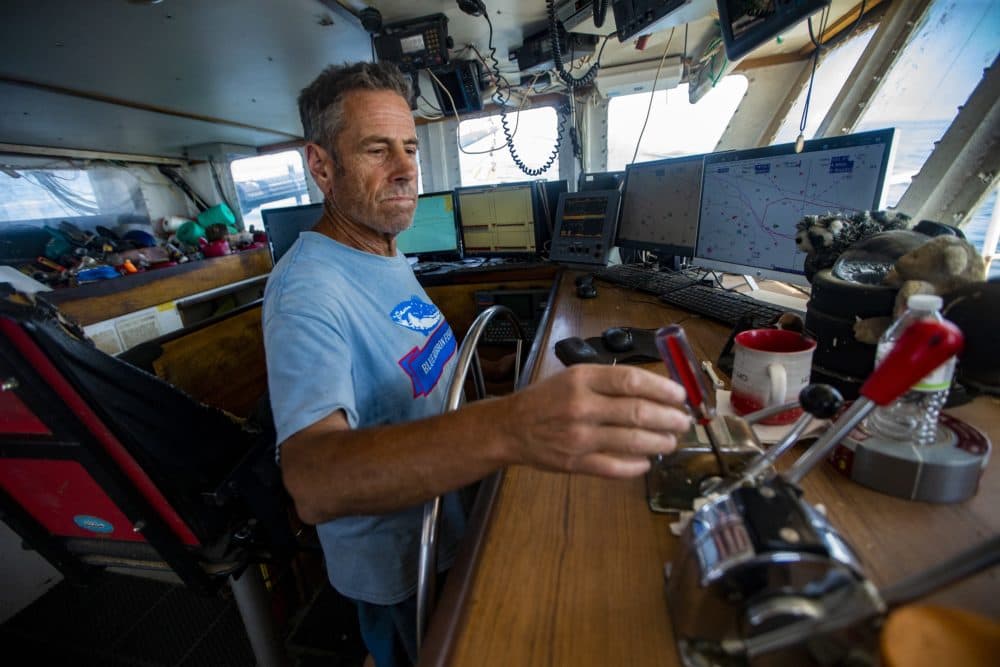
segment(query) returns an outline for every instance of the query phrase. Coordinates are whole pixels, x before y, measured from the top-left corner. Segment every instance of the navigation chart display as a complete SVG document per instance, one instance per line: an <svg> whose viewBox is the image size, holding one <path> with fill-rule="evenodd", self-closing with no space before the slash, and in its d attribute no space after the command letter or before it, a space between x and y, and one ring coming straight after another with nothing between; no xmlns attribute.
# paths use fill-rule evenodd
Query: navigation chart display
<svg viewBox="0 0 1000 667"><path fill-rule="evenodd" d="M695 260L699 265L731 272L787 280L803 275L804 254L797 251L795 243L796 225L805 215L839 212L848 214L879 208L894 131L890 129L807 142L802 153L795 153L793 144L709 155L705 159Z"/></svg>

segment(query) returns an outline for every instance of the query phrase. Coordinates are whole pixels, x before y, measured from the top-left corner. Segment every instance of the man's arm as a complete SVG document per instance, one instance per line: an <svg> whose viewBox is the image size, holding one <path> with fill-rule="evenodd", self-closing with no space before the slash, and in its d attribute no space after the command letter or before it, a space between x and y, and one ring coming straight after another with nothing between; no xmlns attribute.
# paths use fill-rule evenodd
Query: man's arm
<svg viewBox="0 0 1000 667"><path fill-rule="evenodd" d="M281 463L284 481L302 520L317 524L344 515L385 513L414 505L477 480L506 465L525 464L544 469L592 474L609 477L630 477L645 473L649 466L648 457L672 451L676 444L675 433L686 431L691 420L682 407L683 389L673 381L636 367L579 365L513 394L470 404L455 412L409 423L354 430L350 429L341 410L291 436L281 447Z"/></svg>

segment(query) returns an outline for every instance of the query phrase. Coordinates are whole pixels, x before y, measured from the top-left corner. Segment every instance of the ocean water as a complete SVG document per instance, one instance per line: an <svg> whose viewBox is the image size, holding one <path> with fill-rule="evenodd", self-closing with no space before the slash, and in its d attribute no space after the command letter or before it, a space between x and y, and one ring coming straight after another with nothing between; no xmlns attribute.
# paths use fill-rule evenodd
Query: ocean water
<svg viewBox="0 0 1000 667"><path fill-rule="evenodd" d="M913 178L934 148L935 142L939 141L950 123L949 119L937 121L897 122L895 126L897 131L895 140L896 148L895 160L892 171L887 179L887 206L891 207L896 205ZM970 243L981 250L997 196L997 189L995 188L979 208L972 219L962 229ZM1000 261L996 261L991 268L990 277L1000 278Z"/></svg>

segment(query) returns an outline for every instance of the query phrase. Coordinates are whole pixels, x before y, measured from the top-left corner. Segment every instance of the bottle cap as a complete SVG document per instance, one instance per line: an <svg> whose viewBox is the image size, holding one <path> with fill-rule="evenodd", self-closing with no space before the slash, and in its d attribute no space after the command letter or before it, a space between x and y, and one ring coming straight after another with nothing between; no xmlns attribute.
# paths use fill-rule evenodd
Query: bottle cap
<svg viewBox="0 0 1000 667"><path fill-rule="evenodd" d="M942 298L938 295L926 294L914 294L909 297L907 301L907 306L909 309L925 311L938 311L942 308L943 302Z"/></svg>

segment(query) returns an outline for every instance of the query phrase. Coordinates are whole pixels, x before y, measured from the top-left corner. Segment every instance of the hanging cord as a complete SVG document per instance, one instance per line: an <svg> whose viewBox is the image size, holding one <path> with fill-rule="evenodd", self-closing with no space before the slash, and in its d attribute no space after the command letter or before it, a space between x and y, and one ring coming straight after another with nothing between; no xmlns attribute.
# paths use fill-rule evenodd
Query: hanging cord
<svg viewBox="0 0 1000 667"><path fill-rule="evenodd" d="M670 30L671 32L662 55L655 75L645 118L636 144L631 163L634 163L650 116L653 99L662 68L664 62L670 47L676 26Z"/></svg>
<svg viewBox="0 0 1000 667"><path fill-rule="evenodd" d="M600 67L600 55L595 63L590 67L586 73L579 78L575 78L566 71L562 59L562 54L560 42L561 25L556 18L554 0L546 0L546 7L548 15L552 57L557 73L564 83L572 90L578 87L586 86L593 82L597 75ZM598 0L593 0L595 25L601 27L597 24L598 6ZM606 3L604 9L606 13ZM603 53L603 44L601 51Z"/></svg>
<svg viewBox="0 0 1000 667"><path fill-rule="evenodd" d="M603 25L605 20L608 7L608 0L592 0L593 18L595 28L601 28Z"/></svg>
<svg viewBox="0 0 1000 667"><path fill-rule="evenodd" d="M807 20L808 31L810 39L816 50L829 49L853 35L864 18L866 7L866 0L862 0L860 4L859 15L852 26L847 30L825 42L821 43L814 34L811 15ZM823 9L823 17L821 20L820 39L826 31L826 23L829 13L829 6Z"/></svg>
<svg viewBox="0 0 1000 667"><path fill-rule="evenodd" d="M853 35L861 23L865 13L866 5L866 0L862 0L859 9L859 15L851 27L827 42L820 42L815 35L811 16L807 19L808 34L814 47L811 72L805 100L803 106L803 111L799 126L800 132L795 141L795 152L800 153L804 148L805 139L804 134L807 124L812 92L819 59L822 52L835 46ZM829 16L829 7L822 11L820 22L820 40L825 33Z"/></svg>
<svg viewBox="0 0 1000 667"><path fill-rule="evenodd" d="M500 107L501 125L505 138L505 142L514 163L522 172L529 176L539 176L550 168L558 156L561 146L563 132L565 124L565 114L557 112L559 119L556 140L552 151L545 163L540 168L530 168L521 159L517 152L513 142L516 126L514 132L510 130L507 114L507 108L511 94L511 88L509 83L500 71L493 39L493 27L488 13L482 14L487 22L489 30L487 56L492 63L492 68L497 84L497 90L494 98Z"/></svg>
<svg viewBox="0 0 1000 667"><path fill-rule="evenodd" d="M795 141L795 153L801 153L804 148L805 141L804 132L806 128L814 83L819 58L822 48L815 40L812 33L811 16L809 22L809 28L810 36L816 46L813 52L812 65L810 77L799 126L800 132ZM824 9L820 22L820 32L821 36L825 32L828 15L828 10Z"/></svg>

